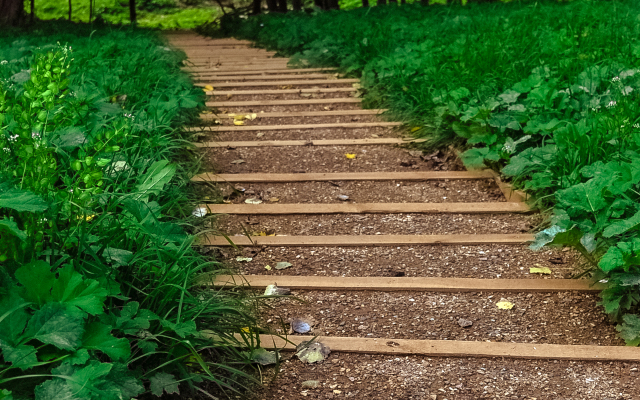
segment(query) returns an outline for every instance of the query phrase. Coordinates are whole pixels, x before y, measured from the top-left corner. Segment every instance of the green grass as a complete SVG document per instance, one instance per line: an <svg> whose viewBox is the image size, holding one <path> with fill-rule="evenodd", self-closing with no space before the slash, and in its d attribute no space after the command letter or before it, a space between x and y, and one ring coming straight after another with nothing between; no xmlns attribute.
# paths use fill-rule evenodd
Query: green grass
<svg viewBox="0 0 640 400"><path fill-rule="evenodd" d="M539 207L554 210L553 227L539 235L534 248L547 244L573 246L583 254L588 273L594 280L606 280L610 287L601 293L604 310L619 323L620 334L630 345L640 345L640 172L640 17L638 0L610 1L577 0L569 2L545 1L523 1L507 3L477 3L429 6L419 4L306 14L274 15L222 21L223 32L256 41L261 45L294 57L294 63L303 59L313 66L338 66L344 73L359 76L367 92L365 105L390 109L391 118L402 120L419 136L428 138L427 146L434 147L456 144L467 149L461 156L469 168L488 166L502 171L530 193Z"/></svg>
<svg viewBox="0 0 640 400"><path fill-rule="evenodd" d="M198 26L214 21L220 13L219 7L210 5L204 5L189 7L181 7L172 2L169 6L161 7L149 7L149 9L139 9L137 17L139 26L142 27L166 30L183 29L192 29ZM95 0L93 18L99 17L110 24L130 24L128 1L114 0ZM36 17L42 20L63 19L68 19L68 1L52 0L35 0ZM73 0L72 5L72 21L79 22L89 22L89 1L83 1ZM28 13L30 4L26 2L25 6ZM139 6L143 2L137 2Z"/></svg>
<svg viewBox="0 0 640 400"><path fill-rule="evenodd" d="M203 221L191 213L199 199L190 195L189 179L200 167L183 127L195 119L203 107L204 95L179 68L184 55L172 51L151 31L59 23L40 23L27 32L13 31L0 34L0 241L0 399L67 397L107 400L181 391L183 396L192 396L201 381L223 393L232 393L253 380L243 371L251 362L251 353L240 353L232 336L255 324L249 301L239 292L203 290L194 280L203 273L225 271L218 262L195 251L193 232ZM243 333L249 342L252 334Z"/></svg>

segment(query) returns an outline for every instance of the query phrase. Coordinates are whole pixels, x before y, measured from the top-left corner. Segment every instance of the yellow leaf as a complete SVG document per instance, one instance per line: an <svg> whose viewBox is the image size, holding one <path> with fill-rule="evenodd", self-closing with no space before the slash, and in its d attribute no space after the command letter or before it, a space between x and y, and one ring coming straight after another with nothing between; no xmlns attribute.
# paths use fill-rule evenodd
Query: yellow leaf
<svg viewBox="0 0 640 400"><path fill-rule="evenodd" d="M510 302L505 299L501 299L496 305L499 309L509 310L513 308L514 306L514 304Z"/></svg>
<svg viewBox="0 0 640 400"><path fill-rule="evenodd" d="M209 85L205 85L207 86L204 86L204 90L207 91L212 91L214 90L213 86Z"/></svg>
<svg viewBox="0 0 640 400"><path fill-rule="evenodd" d="M530 274L538 273L541 274L551 274L552 271L547 267L538 267L540 268L531 267L530 270Z"/></svg>
<svg viewBox="0 0 640 400"><path fill-rule="evenodd" d="M243 327L241 330L241 331L246 333L250 333L251 331L249 327Z"/></svg>
<svg viewBox="0 0 640 400"><path fill-rule="evenodd" d="M234 125L239 126L244 125L244 121L240 120L234 120Z"/></svg>
<svg viewBox="0 0 640 400"><path fill-rule="evenodd" d="M255 113L251 113L253 114L249 114L245 115L245 118L251 120L255 120L257 118L257 114Z"/></svg>
<svg viewBox="0 0 640 400"><path fill-rule="evenodd" d="M243 120L245 119L245 115L241 114L234 114L234 117L232 117L236 120Z"/></svg>
<svg viewBox="0 0 640 400"><path fill-rule="evenodd" d="M421 129L421 127L415 127L411 129L411 132L415 132Z"/></svg>
<svg viewBox="0 0 640 400"><path fill-rule="evenodd" d="M270 265L266 265L265 268L267 270L271 270L272 269Z"/></svg>
<svg viewBox="0 0 640 400"><path fill-rule="evenodd" d="M345 156L347 159L354 159L356 158L356 154L352 153L346 153Z"/></svg>
<svg viewBox="0 0 640 400"><path fill-rule="evenodd" d="M230 118L235 118L236 114L228 114L227 116Z"/></svg>
<svg viewBox="0 0 640 400"><path fill-rule="evenodd" d="M268 199L270 202L278 202L279 200L280 199L276 197L273 197Z"/></svg>

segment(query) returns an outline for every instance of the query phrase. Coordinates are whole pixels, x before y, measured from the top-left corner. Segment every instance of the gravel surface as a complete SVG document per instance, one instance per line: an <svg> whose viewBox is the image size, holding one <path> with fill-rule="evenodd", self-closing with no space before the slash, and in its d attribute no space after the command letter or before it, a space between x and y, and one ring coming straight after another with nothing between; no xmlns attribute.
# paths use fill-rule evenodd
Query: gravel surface
<svg viewBox="0 0 640 400"><path fill-rule="evenodd" d="M203 149L205 165L203 171L215 171L219 173L292 173L315 172L370 172L385 171L389 172L443 170L464 170L460 162L452 157L445 162L436 164L430 161L424 161L418 157L412 157L407 149L396 146L362 145L361 146L298 146L264 147L213 148ZM356 159L348 159L345 154L356 154ZM243 159L243 163L232 163L237 161Z"/></svg>
<svg viewBox="0 0 640 400"><path fill-rule="evenodd" d="M418 235L445 234L501 234L526 232L536 225L540 217L536 215L507 214L326 214L305 214L297 215L270 216L266 215L221 215L218 220L218 229L231 235L238 234L244 234L245 230L251 233L269 232L278 235Z"/></svg>
<svg viewBox="0 0 640 400"><path fill-rule="evenodd" d="M412 291L375 292L367 291L312 291L292 290L292 298L278 298L267 301L261 312L263 326L270 326L273 332L282 333L281 325L294 318L310 318L315 322L311 333L315 335L383 338L396 339L420 339L451 340L584 345L624 345L624 341L618 338L614 327L608 323L607 317L596 307L598 296L594 293L565 292L553 293L507 293L503 292L451 293ZM513 308L509 310L499 309L496 304L503 300L513 303ZM467 327L460 326L460 319L473 323Z"/></svg>
<svg viewBox="0 0 640 400"><path fill-rule="evenodd" d="M517 278L544 279L570 278L581 272L577 253L558 249L533 252L524 245L503 245L492 244L475 246L441 245L362 247L249 247L239 250L228 248L220 248L218 259L227 259L230 266L244 274L331 276L342 276L441 277L480 278L485 279L513 279ZM264 266L281 261L292 263L292 267L282 270L265 270ZM545 275L529 272L530 267L550 269L551 274ZM238 256L253 258L251 262L238 262L234 259Z"/></svg>
<svg viewBox="0 0 640 400"><path fill-rule="evenodd" d="M244 131L220 132L210 133L205 131L200 134L198 138L199 142L210 141L254 141L287 140L308 140L331 139L359 139L382 138L394 138L400 136L399 132L394 131L393 127L368 127L366 128L324 128L302 129L272 130Z"/></svg>
<svg viewBox="0 0 640 400"><path fill-rule="evenodd" d="M291 105L256 106L227 106L212 108L213 112L225 114L230 113L249 113L272 112L315 111L347 110L361 109L360 103L337 103L335 104L313 104ZM232 99L231 101L236 101Z"/></svg>

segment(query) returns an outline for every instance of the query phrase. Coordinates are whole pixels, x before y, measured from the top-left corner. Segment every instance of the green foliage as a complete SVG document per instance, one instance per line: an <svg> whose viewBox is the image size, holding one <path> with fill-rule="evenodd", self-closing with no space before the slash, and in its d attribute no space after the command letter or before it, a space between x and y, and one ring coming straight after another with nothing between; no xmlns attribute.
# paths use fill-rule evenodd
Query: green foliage
<svg viewBox="0 0 640 400"><path fill-rule="evenodd" d="M567 2L547 1L437 6L416 5L377 7L325 13L259 16L245 20L229 18L222 21L222 29L235 36L248 38L284 54L293 54L294 65L337 66L344 73L360 76L365 90L365 104L378 108L389 108L395 119L402 120L428 139L427 147L455 144L467 147L461 156L467 167L499 169L533 197L533 202L542 208L554 208L553 226L537 235L533 248L538 249L548 244L576 247L590 266L589 275L607 286L601 294L603 308L619 325L620 334L629 344L637 346L640 329L636 315L640 312L640 244L640 91L640 27L637 16L638 0L601 2L586 0Z"/></svg>
<svg viewBox="0 0 640 400"><path fill-rule="evenodd" d="M186 184L199 166L194 160L183 126L197 116L205 98L180 69L182 56L170 50L152 33L139 30L96 29L59 23L38 26L35 32L18 38L6 33L0 37L0 183L0 398L77 399L129 399L147 392L155 394L189 392L196 382L211 381L224 392L238 390L249 375L225 364L233 362L240 367L252 361L235 349L233 334L255 323L241 295L202 291L192 283L198 273L219 271L220 266L195 252L189 221L195 201L189 198ZM220 338L215 345L201 333L204 329ZM197 354L202 350L211 356L205 361ZM198 369L190 361L200 359Z"/></svg>

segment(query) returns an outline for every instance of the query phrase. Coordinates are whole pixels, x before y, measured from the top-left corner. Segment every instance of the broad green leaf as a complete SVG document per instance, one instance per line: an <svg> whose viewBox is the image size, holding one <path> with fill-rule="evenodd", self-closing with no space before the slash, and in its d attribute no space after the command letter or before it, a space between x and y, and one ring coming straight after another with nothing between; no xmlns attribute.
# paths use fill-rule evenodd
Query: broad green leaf
<svg viewBox="0 0 640 400"><path fill-rule="evenodd" d="M106 289L99 287L98 281L90 279L83 279L82 275L75 271L72 265L68 265L58 270L58 278L53 282L52 291L52 299L59 302L75 306L92 315L102 314L104 311L104 302L108 294Z"/></svg>
<svg viewBox="0 0 640 400"><path fill-rule="evenodd" d="M11 363L13 367L17 367L24 371L36 365L38 361L36 354L36 350L33 346L27 345L20 345L16 347L11 346L10 344L0 339L0 348L2 351L2 355L6 363Z"/></svg>
<svg viewBox="0 0 640 400"><path fill-rule="evenodd" d="M5 389L0 389L0 400L14 400L14 397L12 396L12 392L9 391Z"/></svg>
<svg viewBox="0 0 640 400"><path fill-rule="evenodd" d="M251 361L257 363L261 365L269 365L277 363L277 357L276 352L270 351L263 348L257 348L252 351L250 355Z"/></svg>
<svg viewBox="0 0 640 400"><path fill-rule="evenodd" d="M520 95L520 93L513 90L508 90L504 93L499 95L498 97L501 98L504 103L509 104L516 102L518 98Z"/></svg>
<svg viewBox="0 0 640 400"><path fill-rule="evenodd" d="M136 221L142 224L154 221L162 217L161 208L157 202L150 202L146 203L144 202L131 199L126 199L123 203L124 208L134 217Z"/></svg>
<svg viewBox="0 0 640 400"><path fill-rule="evenodd" d="M484 167L484 157L488 154L490 149L487 147L482 148L473 148L466 151L460 155L460 157L467 168L472 169L478 169Z"/></svg>
<svg viewBox="0 0 640 400"><path fill-rule="evenodd" d="M19 228L16 222L5 218L0 221L0 238L3 238L4 235L10 235L15 237L23 241L27 239L27 235L21 230Z"/></svg>
<svg viewBox="0 0 640 400"><path fill-rule="evenodd" d="M16 271L15 276L19 283L23 285L23 297L28 301L30 301L40 306L51 300L51 292L55 279L55 274L51 272L51 266L47 263L43 261L35 261L21 267Z"/></svg>
<svg viewBox="0 0 640 400"><path fill-rule="evenodd" d="M624 256L621 250L617 247L610 247L606 253L603 256L599 262L598 265L603 271L608 272L613 270L624 265Z"/></svg>
<svg viewBox="0 0 640 400"><path fill-rule="evenodd" d="M623 316L623 323L615 328L619 333L620 337L625 340L626 344L629 346L640 346L640 316L633 314L627 314Z"/></svg>
<svg viewBox="0 0 640 400"><path fill-rule="evenodd" d="M470 91L466 88L465 87L461 87L456 89L449 92L449 96L454 100L459 100L463 98L467 97L470 95Z"/></svg>
<svg viewBox="0 0 640 400"><path fill-rule="evenodd" d="M35 388L35 400L88 400L82 397L72 389L70 384L64 380L60 379L52 379L54 380L49 380L40 385Z"/></svg>
<svg viewBox="0 0 640 400"><path fill-rule="evenodd" d="M82 365L84 364L88 361L90 357L89 352L85 349L82 348L73 353L62 362L68 363L72 365Z"/></svg>
<svg viewBox="0 0 640 400"><path fill-rule="evenodd" d="M182 322L177 324L166 320L161 321L162 326L173 331L177 334L182 338L185 338L186 336L195 335L197 331L196 325L194 321L188 321Z"/></svg>
<svg viewBox="0 0 640 400"><path fill-rule="evenodd" d="M114 361L121 360L125 360L130 356L131 352L129 341L124 338L115 338L111 333L112 327L99 322L93 322L87 326L86 331L82 339L82 347L91 350L98 350L106 354Z"/></svg>
<svg viewBox="0 0 640 400"><path fill-rule="evenodd" d="M10 182L0 182L0 208L7 208L15 210L19 212L45 212L49 207L48 203L40 197L32 192L14 187Z"/></svg>
<svg viewBox="0 0 640 400"><path fill-rule="evenodd" d="M168 394L174 393L179 394L178 382L175 379L173 375L163 372L159 372L150 378L150 389L152 393L156 396L161 397L165 391Z"/></svg>
<svg viewBox="0 0 640 400"><path fill-rule="evenodd" d="M74 350L78 348L81 343L81 338L84 332L84 317L86 314L75 307L68 307L59 303L46 303L40 310L36 311L31 319L28 323L24 338L30 339L34 339L46 344L50 344L60 349L67 350Z"/></svg>
<svg viewBox="0 0 640 400"><path fill-rule="evenodd" d="M133 199L147 202L150 194L159 194L163 188L174 176L177 168L175 164L169 164L169 162L165 160L161 160L152 164L144 175L139 178L138 184L136 187L136 194Z"/></svg>
<svg viewBox="0 0 640 400"><path fill-rule="evenodd" d="M19 340L29 320L30 316L25 309L30 303L25 301L18 293L15 288L7 293L3 293L0 297L0 339L5 341L10 344L15 345L19 343Z"/></svg>
<svg viewBox="0 0 640 400"><path fill-rule="evenodd" d="M122 399L118 390L111 390L109 383L105 378L113 368L113 364L107 363L102 363L96 360L91 360L88 365L81 366L77 366L69 364L63 364L54 369L50 372L58 377L54 381L60 380L66 383L80 398L85 399L115 400Z"/></svg>
<svg viewBox="0 0 640 400"><path fill-rule="evenodd" d="M107 376L105 376L105 380L109 383L109 387L111 390L116 389L120 392L120 396L117 398L126 399L132 399L145 391L144 387L139 380L135 378L124 364L117 363L119 364L115 364Z"/></svg>
<svg viewBox="0 0 640 400"><path fill-rule="evenodd" d="M575 185L567 189L561 190L555 194L560 206L569 209L576 209L591 212L596 212L606 207L608 203L604 198L602 194L603 189L607 186L607 182L602 179L592 179L587 182Z"/></svg>
<svg viewBox="0 0 640 400"><path fill-rule="evenodd" d="M620 235L628 231L637 227L640 223L640 211L631 217L625 220L621 221L617 221L606 227L603 232L603 237L609 238L616 235Z"/></svg>

